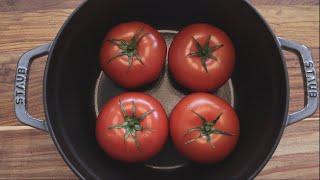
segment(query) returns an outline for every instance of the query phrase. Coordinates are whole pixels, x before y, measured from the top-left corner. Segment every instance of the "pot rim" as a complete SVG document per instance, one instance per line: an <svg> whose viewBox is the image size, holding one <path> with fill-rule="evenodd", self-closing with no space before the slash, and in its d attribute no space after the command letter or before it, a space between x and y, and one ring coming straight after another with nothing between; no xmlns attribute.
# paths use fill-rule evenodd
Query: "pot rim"
<svg viewBox="0 0 320 180"><path fill-rule="evenodd" d="M79 170L69 159L58 141L51 125L51 121L49 117L47 101L47 78L49 66L55 47L66 27L74 16L79 13L79 10L85 6L90 1L85 1L78 5L63 24L60 29L53 41L49 52L45 68L43 82L43 98L44 110L47 123L48 127L48 131L59 153L63 159L72 171L81 179L87 179L83 175ZM276 36L270 26L258 11L251 3L246 0L244 0L245 5L249 6L249 8L253 10L253 12L265 26L270 34L271 34L272 38L276 45L280 55L284 72L286 87L286 99L283 116L281 128L276 138L272 148L263 161L249 177L246 178L253 179L260 173L267 163L271 158L277 148L286 126L287 119L288 115L289 95L289 86L288 73L284 59L284 56L278 40Z"/></svg>

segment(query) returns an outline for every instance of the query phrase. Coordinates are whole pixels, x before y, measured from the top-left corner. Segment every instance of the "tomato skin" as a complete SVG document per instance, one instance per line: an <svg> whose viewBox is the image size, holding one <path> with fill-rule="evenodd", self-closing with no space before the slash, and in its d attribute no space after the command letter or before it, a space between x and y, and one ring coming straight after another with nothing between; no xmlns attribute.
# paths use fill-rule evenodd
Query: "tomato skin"
<svg viewBox="0 0 320 180"><path fill-rule="evenodd" d="M235 50L233 45L226 33L214 26L207 24L192 24L182 29L175 37L170 47L168 57L169 69L175 80L183 86L195 91L207 91L219 87L225 83L231 75L234 68L235 60ZM218 59L216 60L209 59L206 63L208 71L207 73L201 63L200 57L190 56L187 55L197 50L193 37L202 45L205 44L206 40L211 34L211 38L208 45L213 46L221 44L224 46L210 54Z"/></svg>
<svg viewBox="0 0 320 180"><path fill-rule="evenodd" d="M180 101L173 110L170 116L170 133L175 146L179 152L191 160L200 163L215 163L221 161L230 154L235 147L240 133L239 122L235 112L231 106L221 99L213 95L206 93L194 93L187 96ZM199 136L200 132L196 131L189 134L185 135L188 129L197 127L201 125L201 121L199 119L192 111L197 112L210 121L217 117L221 112L222 114L214 127L232 134L232 136L228 136L220 134L211 134L212 144L216 147L212 148L205 137L202 137L195 142L188 144L185 143L191 139Z"/></svg>
<svg viewBox="0 0 320 180"><path fill-rule="evenodd" d="M104 73L108 76L114 81L118 84L126 88L134 88L148 84L157 79L164 65L167 53L167 49L165 41L157 30L150 26L141 22L129 22L120 24L112 28L107 34L104 40L102 47L100 51L100 65ZM115 58L111 63L107 63L110 59L121 52L120 48L109 42L106 40L115 39L122 39L128 41L141 29L142 29L144 33L148 33L143 37L137 45L137 51L142 60L143 64L138 61L137 58L133 58L132 66L129 69L128 56L123 56Z"/></svg>
<svg viewBox="0 0 320 180"><path fill-rule="evenodd" d="M126 162L141 162L149 159L159 152L165 143L168 135L168 121L164 110L159 102L155 98L143 93L129 92L131 93L125 93L115 97L106 103L99 115L96 124L96 139L103 150L110 156L115 159ZM119 103L120 99L128 114L132 113L132 101L134 101L136 106L136 114L139 116L148 111L153 109L154 111L141 121L141 126L149 130L137 131L137 139L141 147L138 149L132 137L125 140L124 141L125 129L107 129L110 127L124 122L124 120Z"/></svg>

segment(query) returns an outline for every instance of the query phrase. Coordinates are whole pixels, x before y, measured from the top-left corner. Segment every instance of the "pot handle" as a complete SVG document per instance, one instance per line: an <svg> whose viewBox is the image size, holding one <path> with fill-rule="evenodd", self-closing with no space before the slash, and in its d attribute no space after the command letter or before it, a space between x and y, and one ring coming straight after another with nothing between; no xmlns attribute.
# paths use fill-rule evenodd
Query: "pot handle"
<svg viewBox="0 0 320 180"><path fill-rule="evenodd" d="M27 92L27 86L29 74L29 70L30 66L34 59L47 55L50 51L51 43L49 43L33 49L23 54L18 62L17 68L16 71L15 86L14 91L15 97L14 101L15 107L15 111L17 119L21 122L25 124L36 128L44 131L48 131L48 129L47 124L45 120L40 120L32 117L27 111L27 100L26 96Z"/></svg>
<svg viewBox="0 0 320 180"><path fill-rule="evenodd" d="M292 41L286 40L282 38L278 37L278 41L282 49L294 52L295 53L299 56L299 58L302 70L304 84L305 98L305 104L304 108L300 110L289 115L288 116L287 122L287 126L299 121L310 116L314 113L315 113L318 107L318 103L319 99L318 94L318 89L316 76L316 72L314 67L314 63L311 55L311 51L305 46Z"/></svg>

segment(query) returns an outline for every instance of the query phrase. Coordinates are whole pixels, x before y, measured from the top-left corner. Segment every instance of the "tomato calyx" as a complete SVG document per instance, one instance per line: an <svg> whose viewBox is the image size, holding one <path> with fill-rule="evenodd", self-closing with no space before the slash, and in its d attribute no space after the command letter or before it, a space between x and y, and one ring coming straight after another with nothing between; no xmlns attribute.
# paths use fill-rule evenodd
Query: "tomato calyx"
<svg viewBox="0 0 320 180"><path fill-rule="evenodd" d="M134 59L138 60L143 66L144 64L142 58L139 54L137 48L138 45L142 38L148 34L150 33L143 33L143 28L141 28L141 29L137 31L129 41L128 41L121 39L109 39L105 41L107 41L121 49L121 52L112 57L108 60L108 64L109 64L114 60L119 57L123 56L127 56L128 58L128 68L127 72L129 71L132 65Z"/></svg>
<svg viewBox="0 0 320 180"><path fill-rule="evenodd" d="M188 56L193 57L200 57L201 61L201 63L206 72L207 73L208 73L207 64L206 62L210 60L217 60L217 59L214 55L213 57L213 52L223 47L224 45L222 44L214 46L210 46L209 43L212 35L209 35L207 39L206 40L205 44L203 46L199 43L200 42L193 37L195 36L192 36L192 38L195 43L197 50L197 51L188 53Z"/></svg>
<svg viewBox="0 0 320 180"><path fill-rule="evenodd" d="M133 138L136 148L140 151L140 144L137 137L137 132L140 131L145 131L150 130L150 129L142 127L141 122L149 115L154 112L154 109L148 111L139 116L136 115L136 106L134 101L132 101L132 107L131 111L132 111L130 115L128 113L125 109L120 99L119 98L119 102L122 115L124 119L124 122L121 124L117 124L113 126L108 127L109 130L116 129L124 129L125 131L124 138L124 142L126 145L126 141L131 137Z"/></svg>
<svg viewBox="0 0 320 180"><path fill-rule="evenodd" d="M188 129L186 133L183 135L185 136L191 133L192 132L196 131L200 132L198 136L189 140L185 142L185 144L189 144L195 142L199 139L205 137L207 141L207 143L209 143L212 148L216 148L215 147L212 143L212 139L211 135L214 134L220 134L228 136L232 136L232 134L228 132L224 131L221 130L214 127L222 115L224 113L221 113L213 120L209 122L208 120L198 113L192 110L193 113L201 120L202 124L202 125L197 127Z"/></svg>

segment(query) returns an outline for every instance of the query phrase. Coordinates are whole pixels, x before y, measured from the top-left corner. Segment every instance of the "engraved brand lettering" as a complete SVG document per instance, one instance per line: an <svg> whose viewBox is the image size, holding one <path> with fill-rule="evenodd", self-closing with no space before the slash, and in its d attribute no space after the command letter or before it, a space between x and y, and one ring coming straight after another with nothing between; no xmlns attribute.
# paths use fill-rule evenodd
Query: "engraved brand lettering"
<svg viewBox="0 0 320 180"><path fill-rule="evenodd" d="M24 89L25 87L25 76L19 75L17 75L16 82L16 87L20 89Z"/></svg>
<svg viewBox="0 0 320 180"><path fill-rule="evenodd" d="M308 83L315 82L315 80L316 80L314 75L310 76L307 75L307 81Z"/></svg>
<svg viewBox="0 0 320 180"><path fill-rule="evenodd" d="M311 62L305 62L305 67L308 68L312 68L313 67L313 63Z"/></svg>
<svg viewBox="0 0 320 180"><path fill-rule="evenodd" d="M26 86L25 88L26 82L26 77L27 69L22 67L18 67L17 71L16 82L15 100L15 103L18 104L25 104L25 97L24 99L25 94Z"/></svg>
<svg viewBox="0 0 320 180"><path fill-rule="evenodd" d="M312 97L317 97L317 92L309 92L309 96Z"/></svg>
<svg viewBox="0 0 320 180"><path fill-rule="evenodd" d="M25 104L25 102L24 98L20 97L18 98L16 98L16 104Z"/></svg>
<svg viewBox="0 0 320 180"><path fill-rule="evenodd" d="M26 69L24 68L18 68L17 72L18 70L18 74L26 74Z"/></svg>
<svg viewBox="0 0 320 180"><path fill-rule="evenodd" d="M24 76L18 74L16 80L16 82L23 82L24 80Z"/></svg>
<svg viewBox="0 0 320 180"><path fill-rule="evenodd" d="M16 91L16 96L20 95L24 95L24 91L25 92L23 89L21 90L17 88Z"/></svg>
<svg viewBox="0 0 320 180"><path fill-rule="evenodd" d="M317 90L317 88L316 84L308 84L308 89L311 90Z"/></svg>
<svg viewBox="0 0 320 180"><path fill-rule="evenodd" d="M314 72L312 68L310 69L306 69L306 73L309 75L314 75L315 72Z"/></svg>
<svg viewBox="0 0 320 180"><path fill-rule="evenodd" d="M311 97L317 97L317 90L316 79L315 75L314 66L313 62L305 62L304 65L305 65L305 69L307 85L308 96Z"/></svg>

